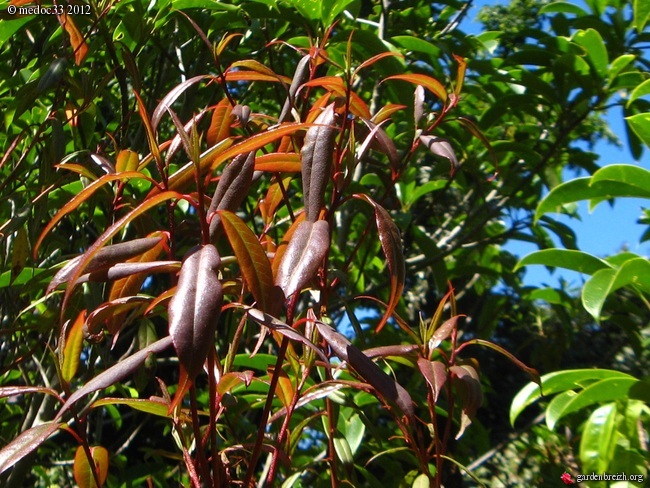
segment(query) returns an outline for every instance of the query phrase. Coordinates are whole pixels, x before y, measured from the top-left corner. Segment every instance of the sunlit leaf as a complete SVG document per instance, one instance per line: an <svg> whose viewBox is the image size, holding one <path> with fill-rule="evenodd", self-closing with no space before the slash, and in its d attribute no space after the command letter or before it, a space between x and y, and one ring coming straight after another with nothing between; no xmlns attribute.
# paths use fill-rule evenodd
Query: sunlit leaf
<svg viewBox="0 0 650 488"><path fill-rule="evenodd" d="M4 472L30 453L36 449L52 435L62 424L55 422L48 422L33 427L23 432L0 450L0 474Z"/></svg>
<svg viewBox="0 0 650 488"><path fill-rule="evenodd" d="M83 328L86 316L86 311L82 310L72 325L68 328L67 335L65 339L65 345L63 349L61 367L61 373L64 380L69 383L74 379L79 365L83 341Z"/></svg>
<svg viewBox="0 0 650 488"><path fill-rule="evenodd" d="M443 85L436 79L426 75L418 74L403 74L401 75L395 75L387 77L384 81L393 80L400 80L412 83L416 85L420 85L429 90L444 102L447 102L447 93Z"/></svg>
<svg viewBox="0 0 650 488"><path fill-rule="evenodd" d="M83 446L79 446L75 455L73 469L75 481L80 488L101 488L104 484L108 475L109 457L106 448L99 446L90 447L90 451L94 465L95 466L91 466ZM95 482L95 474L96 474L99 485Z"/></svg>
<svg viewBox="0 0 650 488"><path fill-rule="evenodd" d="M73 50L75 62L79 67L88 53L88 47L83 35L79 30L74 21L72 16L65 13L59 17L59 18L62 25L68 34L70 41L70 45Z"/></svg>

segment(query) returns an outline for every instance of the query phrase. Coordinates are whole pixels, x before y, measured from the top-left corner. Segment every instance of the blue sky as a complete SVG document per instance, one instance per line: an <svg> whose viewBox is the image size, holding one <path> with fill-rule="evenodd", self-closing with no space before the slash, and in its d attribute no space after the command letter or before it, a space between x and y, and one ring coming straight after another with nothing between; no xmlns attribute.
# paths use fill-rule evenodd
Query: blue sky
<svg viewBox="0 0 650 488"><path fill-rule="evenodd" d="M578 247L584 251L601 257L617 253L625 245L629 251L645 256L650 255L650 242L638 243L646 225L637 224L642 208L650 206L650 202L640 199L618 199L613 208L606 202L599 205L590 214L587 202L581 202L579 206L580 220L572 219L567 216L552 214L552 217L571 227L576 234ZM600 143L592 150L600 156L598 163L601 166L612 164L635 164L650 169L650 155L645 151L641 162L636 162L628 150L623 117L620 109L614 109L608 115L607 119L613 131L623 144L620 148L605 142ZM544 266L528 266L526 270L525 283L531 285L547 284L555 287L561 276L575 287L581 285L585 277L577 273L558 269L551 275ZM480 32L481 25L475 21L479 11L485 5L507 4L508 1L475 0L461 28L466 32ZM513 241L505 247L520 257L538 249L533 244L518 241ZM579 0L575 3L585 5ZM566 175L567 180L573 175ZM557 242L558 247L563 247Z"/></svg>

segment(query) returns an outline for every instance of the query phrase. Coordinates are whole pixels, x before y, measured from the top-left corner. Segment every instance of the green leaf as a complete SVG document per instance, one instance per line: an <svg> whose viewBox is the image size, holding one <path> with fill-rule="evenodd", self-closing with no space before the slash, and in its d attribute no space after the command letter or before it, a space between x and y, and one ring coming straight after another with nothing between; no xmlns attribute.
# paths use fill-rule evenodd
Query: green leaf
<svg viewBox="0 0 650 488"><path fill-rule="evenodd" d="M624 68L628 66L630 62L634 60L636 56L631 54L623 54L615 59L610 65L608 74L610 83L611 84L614 80ZM630 103L628 100L628 104Z"/></svg>
<svg viewBox="0 0 650 488"><path fill-rule="evenodd" d="M578 393L574 395L570 395L568 401L562 402L560 407L556 406L551 412L550 405L547 411L547 417L546 422L549 428L553 429L559 420L568 415L595 404L623 399L628 397L630 389L641 381L630 376L629 378L610 378L599 381L588 386Z"/></svg>
<svg viewBox="0 0 650 488"><path fill-rule="evenodd" d="M642 113L631 116L625 118L633 132L637 135L646 146L650 147L650 113Z"/></svg>
<svg viewBox="0 0 650 488"><path fill-rule="evenodd" d="M90 407L95 408L107 405L125 405L136 410L151 414L159 417L172 418L174 414L169 412L169 402L168 402L161 398L152 397L148 399L132 398L109 398L111 397L101 399L93 403Z"/></svg>
<svg viewBox="0 0 650 488"><path fill-rule="evenodd" d="M650 198L650 188L642 188L622 182L605 180L592 183L590 177L584 177L575 179L557 186L551 190L547 196L541 201L536 210L535 217L535 222L543 215L547 213L554 212L558 213L562 211L562 207L567 204L583 200L590 200L595 199L599 201L616 197L631 197ZM650 129L648 135L650 142Z"/></svg>
<svg viewBox="0 0 650 488"><path fill-rule="evenodd" d="M587 15L587 12L575 4L562 1L557 1L545 5L540 9L540 13L548 14L549 13L565 13L574 14L580 17Z"/></svg>
<svg viewBox="0 0 650 488"><path fill-rule="evenodd" d="M542 389L545 396L551 395L574 388L578 385L586 385L591 382L609 378L628 378L635 379L631 376L621 372L603 369L579 369L575 370L568 370L551 373L544 375L541 379L541 390L538 384L532 382L525 386L515 397L512 403L510 411L510 421L512 425L523 410L536 401L542 396Z"/></svg>
<svg viewBox="0 0 650 488"><path fill-rule="evenodd" d="M647 22L650 17L650 3L645 0L634 0L634 24L636 28L638 33L641 33L644 29Z"/></svg>
<svg viewBox="0 0 650 488"><path fill-rule="evenodd" d="M412 36L401 35L392 37L391 39L394 43L403 48L410 51L428 54L434 57L438 57L440 54L440 49L433 44L425 40Z"/></svg>
<svg viewBox="0 0 650 488"><path fill-rule="evenodd" d="M533 252L521 259L515 266L514 271L524 266L533 265L542 265L552 267L558 267L575 271L591 275L602 269L608 269L612 267L605 261L590 254L581 251L573 250L551 249L546 249Z"/></svg>
<svg viewBox="0 0 650 488"><path fill-rule="evenodd" d="M627 261L618 269L603 269L595 273L590 280L585 283L582 292L582 303L586 310L598 321L605 301L608 296L619 288L630 285L640 285L644 291L650 293L650 261L644 258L636 258Z"/></svg>
<svg viewBox="0 0 650 488"><path fill-rule="evenodd" d="M598 473L607 472L616 446L615 437L616 431L617 407L615 403L610 403L599 408L593 412L584 426L580 446L580 458L582 463L582 467L585 472L596 472Z"/></svg>
<svg viewBox="0 0 650 488"><path fill-rule="evenodd" d="M650 78L637 86L631 93L627 102L626 106L628 107L636 100L642 97L650 95Z"/></svg>
<svg viewBox="0 0 650 488"><path fill-rule="evenodd" d="M75 480L79 488L98 488L95 478L95 472L99 483L99 487L103 486L106 480L108 474L109 458L107 449L101 446L91 447L90 450L94 466L91 467L87 456L84 447L80 445L77 449L74 460L74 466L73 470Z"/></svg>
<svg viewBox="0 0 650 488"><path fill-rule="evenodd" d="M620 165L609 165L598 170L591 178L592 185L598 182L607 181L619 182L637 188L640 193L650 190L650 171L640 166L619 164Z"/></svg>
<svg viewBox="0 0 650 488"><path fill-rule="evenodd" d="M584 49L588 59L590 60L598 75L604 78L607 74L609 61L607 49L600 34L594 28L589 28L585 30L576 32L573 37L573 41L579 45Z"/></svg>

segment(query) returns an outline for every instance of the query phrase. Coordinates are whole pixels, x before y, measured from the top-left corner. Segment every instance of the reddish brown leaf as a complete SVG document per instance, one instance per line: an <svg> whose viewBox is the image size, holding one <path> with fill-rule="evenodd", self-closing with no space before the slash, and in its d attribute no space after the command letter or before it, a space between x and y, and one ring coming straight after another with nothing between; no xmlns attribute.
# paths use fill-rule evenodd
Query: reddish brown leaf
<svg viewBox="0 0 650 488"><path fill-rule="evenodd" d="M229 71L224 74L227 82L244 81L257 81L280 82L288 84L292 81L288 77L280 75L269 75L250 70L243 70L239 71Z"/></svg>
<svg viewBox="0 0 650 488"><path fill-rule="evenodd" d="M361 63L355 70L353 74L355 77L359 71L369 66L370 66L378 61L387 57L404 57L400 53L396 53L388 51L375 55Z"/></svg>
<svg viewBox="0 0 650 488"><path fill-rule="evenodd" d="M356 347L350 343L348 339L328 325L320 321L315 321L319 332L337 356L342 360L348 362L361 377L365 380L386 400L397 405L409 418L414 418L414 413L413 403L409 393L398 383L380 369L375 363Z"/></svg>
<svg viewBox="0 0 650 488"><path fill-rule="evenodd" d="M145 105L137 89L133 91L138 103L138 110L143 123L150 151L154 159L161 169L163 161L160 148L157 142L156 131L155 127L152 123Z"/></svg>
<svg viewBox="0 0 650 488"><path fill-rule="evenodd" d="M455 54L453 54L454 59L458 62L458 66L456 84L454 91L455 95L459 96L463 86L465 77L466 67L467 63L465 59Z"/></svg>
<svg viewBox="0 0 650 488"><path fill-rule="evenodd" d="M403 109L407 107L405 105L393 104L387 104L380 109L371 119L374 123L379 124L390 117L394 113Z"/></svg>
<svg viewBox="0 0 650 488"><path fill-rule="evenodd" d="M274 288L273 277L270 262L256 236L242 220L233 213L225 210L220 212L225 232L234 251L245 282L256 300L258 308L264 311L268 311L273 308Z"/></svg>
<svg viewBox="0 0 650 488"><path fill-rule="evenodd" d="M277 282L278 271L284 255L293 235L301 223L305 221L305 216L304 212L298 215L295 220L291 226L284 235L276 250L275 255L272 262L272 266L274 281L276 284Z"/></svg>
<svg viewBox="0 0 650 488"><path fill-rule="evenodd" d="M62 424L57 422L48 422L31 428L23 432L0 450L0 475L30 453L36 449L52 435Z"/></svg>
<svg viewBox="0 0 650 488"><path fill-rule="evenodd" d="M281 123L287 120L295 104L295 97L301 85L308 80L310 72L310 64L311 55L304 55L298 63L288 91L288 95L278 120Z"/></svg>
<svg viewBox="0 0 650 488"><path fill-rule="evenodd" d="M291 379L282 368L276 369L271 367L268 372L270 376L277 375L278 379L276 387L275 393L284 407L284 408L288 409L292 403L295 395L295 388Z"/></svg>
<svg viewBox="0 0 650 488"><path fill-rule="evenodd" d="M193 250L185 258L182 265L176 292L169 305L169 331L180 362L187 372L190 379L194 378L200 371L214 342L214 333L221 310L222 298L221 284L218 278L218 271L220 264L220 258L215 247L209 244Z"/></svg>
<svg viewBox="0 0 650 488"><path fill-rule="evenodd" d="M281 188L280 187L280 182L286 191L291 181L291 176L283 179L279 182L276 180L271 184L264 199L260 200L259 205L260 212L265 223L266 224L270 224L273 220L276 211L278 207L283 200L284 196Z"/></svg>
<svg viewBox="0 0 650 488"><path fill-rule="evenodd" d="M65 13L59 17L61 25L62 25L68 34L70 39L70 44L74 52L75 62L78 66L82 63L88 52L88 47L83 36L74 22L72 17Z"/></svg>
<svg viewBox="0 0 650 488"><path fill-rule="evenodd" d="M461 426L456 438L457 439L461 437L465 430L470 424L478 408L482 405L483 395L479 376L474 367L467 365L461 366L453 366L448 369L452 374L452 380L462 404Z"/></svg>
<svg viewBox="0 0 650 488"><path fill-rule="evenodd" d="M134 240L112 245L106 246L96 252L90 260L85 264L85 271L90 273L107 268L117 263L120 263L147 252L159 244L162 238L158 237L152 237L150 238L134 239ZM84 261L86 255L84 254L70 261L62 268L58 271L51 281L45 293L49 293L54 289L61 284L66 283L78 272L79 265Z"/></svg>
<svg viewBox="0 0 650 488"><path fill-rule="evenodd" d="M96 341L101 339L103 334L102 327L116 316L124 317L128 311L138 308L145 309L152 299L144 296L130 296L103 303L93 310L93 311L87 318L83 326L83 336L90 341Z"/></svg>
<svg viewBox="0 0 650 488"><path fill-rule="evenodd" d="M146 276L153 273L167 273L177 271L180 267L180 262L176 261L154 261L152 262L137 262L117 263L109 267L102 269L81 276L75 281L75 285L86 281L99 282L111 281L121 279L135 275Z"/></svg>
<svg viewBox="0 0 650 488"><path fill-rule="evenodd" d="M430 361L422 357L419 358L417 363L419 369L432 391L434 402L437 402L439 395L447 380L447 369L445 364L439 361Z"/></svg>
<svg viewBox="0 0 650 488"><path fill-rule="evenodd" d="M443 323L440 327L436 329L432 336L430 340L429 347L430 350L434 350L436 348L445 340L450 336L454 329L456 329L458 320L461 316L454 316L448 320Z"/></svg>
<svg viewBox="0 0 650 488"><path fill-rule="evenodd" d="M425 87L433 93L445 103L447 100L447 94L443 85L437 80L429 76L420 74L405 74L401 75L393 75L382 81L393 80L401 80Z"/></svg>
<svg viewBox="0 0 650 488"><path fill-rule="evenodd" d="M321 209L324 205L325 190L330 178L331 166L333 157L336 134L334 103L332 103L318 116L307 132L301 152L302 168L302 177L305 211L307 221L316 221Z"/></svg>
<svg viewBox="0 0 650 488"><path fill-rule="evenodd" d="M61 401L61 399L59 395L54 389L40 386L5 386L0 388L0 399L20 395L34 393L41 393L48 394L56 398Z"/></svg>
<svg viewBox="0 0 650 488"><path fill-rule="evenodd" d="M218 56L222 56L221 55L223 51L234 38L239 37L244 35L240 33L232 33L230 34L224 35L224 36L220 41L217 46L215 51L217 55Z"/></svg>
<svg viewBox="0 0 650 488"><path fill-rule="evenodd" d="M218 210L223 210L234 211L238 209L248 194L249 189L253 178L255 161L255 153L251 152L238 155L233 160L224 170L214 193L211 204L208 210L208 218L211 219L209 227L210 238L214 240L220 227L221 219L220 215L213 214Z"/></svg>
<svg viewBox="0 0 650 488"><path fill-rule="evenodd" d="M518 359L511 353L502 347L490 341L482 339L472 339L461 346L464 347L474 344L483 346L494 350L507 358L520 369L530 376L530 379L542 387L539 373L536 369L526 366L523 362Z"/></svg>
<svg viewBox="0 0 650 488"><path fill-rule="evenodd" d="M326 255L330 245L329 224L323 220L315 222L303 221L292 236L280 263L275 282L283 291L286 298L299 291L313 278Z"/></svg>
<svg viewBox="0 0 650 488"><path fill-rule="evenodd" d="M393 313L401 297L405 281L405 263L402 250L401 237L399 231L387 211L380 205L373 200L366 194L355 194L354 197L365 200L372 205L375 211L375 216L379 237L387 262L390 274L390 293L386 311L375 331L379 332L384 327L387 321Z"/></svg>
<svg viewBox="0 0 650 488"><path fill-rule="evenodd" d="M321 86L332 92L338 96L347 100L349 95L349 108L351 113L359 117L370 119L371 117L370 111L366 103L352 90L348 90L343 81L340 77L332 76L325 76L310 81L304 84L304 86Z"/></svg>
<svg viewBox="0 0 650 488"><path fill-rule="evenodd" d="M451 171L452 175L460 167L454 151L451 145L447 140L433 136L420 136L420 139L433 154L443 157L449 160L451 164Z"/></svg>
<svg viewBox="0 0 650 488"><path fill-rule="evenodd" d="M140 350L134 354L122 360L96 376L71 395L55 417L56 420L60 419L68 410L82 398L94 392L108 387L117 383L137 370L151 354L157 354L168 348L172 343L172 338L168 336Z"/></svg>
<svg viewBox="0 0 650 488"><path fill-rule="evenodd" d="M254 377L254 372L250 370L242 372L231 372L224 375L219 379L217 386L217 390L220 395L224 395L225 393L229 392L236 386L243 383L248 387L251 383Z"/></svg>
<svg viewBox="0 0 650 488"><path fill-rule="evenodd" d="M206 79L212 79L212 75L199 75L186 80L176 86L168 93L163 98L155 108L151 118L151 126L154 133L157 131L157 128L164 115L171 106L189 87Z"/></svg>

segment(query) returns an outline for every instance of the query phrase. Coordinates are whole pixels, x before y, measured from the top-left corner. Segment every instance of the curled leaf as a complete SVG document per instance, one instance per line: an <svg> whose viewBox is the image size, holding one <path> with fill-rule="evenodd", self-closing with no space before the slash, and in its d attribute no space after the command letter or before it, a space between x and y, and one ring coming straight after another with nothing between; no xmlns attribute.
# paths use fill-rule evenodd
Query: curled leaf
<svg viewBox="0 0 650 488"><path fill-rule="evenodd" d="M212 214L218 210L223 210L236 211L246 197L253 177L255 162L255 154L252 150L251 152L236 156L233 160L224 170L214 193L211 204L208 211L208 216L212 216L210 223L210 237L214 240L221 223L221 216Z"/></svg>
<svg viewBox="0 0 650 488"><path fill-rule="evenodd" d="M451 164L451 174L453 175L459 167L459 163L457 159L454 151L451 145L447 140L433 136L423 136L419 136L421 141L434 155L440 156L449 160Z"/></svg>
<svg viewBox="0 0 650 488"><path fill-rule="evenodd" d="M461 437L465 430L470 424L478 408L482 405L483 395L478 373L474 367L466 365L460 366L451 366L449 369L452 374L452 381L460 398L462 405L461 422L461 426L456 438L457 439Z"/></svg>
<svg viewBox="0 0 650 488"><path fill-rule="evenodd" d="M333 102L315 119L314 125L309 128L305 136L304 144L301 151L302 167L302 179L306 219L313 222L317 219L321 209L324 205L325 188L330 178L330 170L333 157L336 134L334 104Z"/></svg>
<svg viewBox="0 0 650 488"><path fill-rule="evenodd" d="M290 114L295 104L295 96L300 86L308 80L310 71L310 55L306 54L298 63L288 91L288 95L280 115L279 120L280 123L285 122Z"/></svg>
<svg viewBox="0 0 650 488"><path fill-rule="evenodd" d="M274 283L279 286L287 298L302 289L315 275L329 249L330 244L329 225L326 221L321 220L315 222L305 221L300 224L294 233L282 257Z"/></svg>
<svg viewBox="0 0 650 488"><path fill-rule="evenodd" d="M214 341L214 333L221 310L222 298L221 284L217 274L220 263L220 258L215 247L209 244L192 250L183 262L180 273L176 292L169 305L169 331L180 362L187 372L190 379L194 378L200 371L207 357L208 352Z"/></svg>
<svg viewBox="0 0 650 488"><path fill-rule="evenodd" d="M123 263L129 259L147 252L161 242L162 237L152 237L148 238L143 238L107 246L99 250L87 263L83 271L91 273L108 268L118 263ZM51 281L45 293L49 293L54 289L61 284L66 283L77 274L79 266L84 262L85 254L70 261L62 268L58 271Z"/></svg>
<svg viewBox="0 0 650 488"><path fill-rule="evenodd" d="M419 369L432 391L434 402L436 402L443 387L447 379L447 369L445 364L439 361L430 361L424 358L419 358L417 363Z"/></svg>

